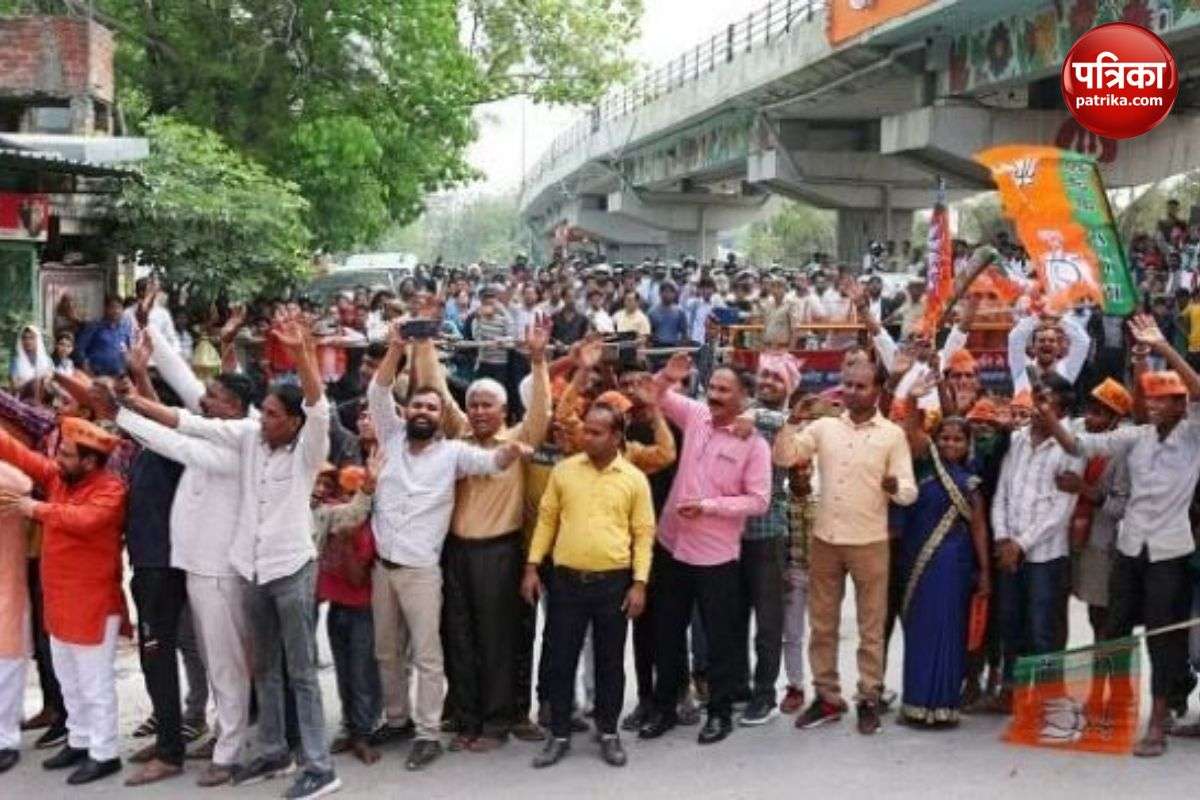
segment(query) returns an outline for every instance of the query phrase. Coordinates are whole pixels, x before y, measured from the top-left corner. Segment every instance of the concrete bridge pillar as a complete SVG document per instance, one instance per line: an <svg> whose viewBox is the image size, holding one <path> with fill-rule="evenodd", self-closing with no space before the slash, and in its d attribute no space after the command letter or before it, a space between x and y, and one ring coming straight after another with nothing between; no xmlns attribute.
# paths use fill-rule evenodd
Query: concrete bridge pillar
<svg viewBox="0 0 1200 800"><path fill-rule="evenodd" d="M693 255L702 262L716 256L716 241L718 233L740 227L772 212L770 197L764 194L746 196L733 194L695 192L691 193L657 192L622 190L608 194L607 211L612 217L663 231L667 239L664 257L673 259L683 255Z"/></svg>
<svg viewBox="0 0 1200 800"><path fill-rule="evenodd" d="M855 267L860 266L870 241L896 241L898 246L900 241L911 238L914 215L913 209L868 209L844 208L837 210L837 256L839 262Z"/></svg>

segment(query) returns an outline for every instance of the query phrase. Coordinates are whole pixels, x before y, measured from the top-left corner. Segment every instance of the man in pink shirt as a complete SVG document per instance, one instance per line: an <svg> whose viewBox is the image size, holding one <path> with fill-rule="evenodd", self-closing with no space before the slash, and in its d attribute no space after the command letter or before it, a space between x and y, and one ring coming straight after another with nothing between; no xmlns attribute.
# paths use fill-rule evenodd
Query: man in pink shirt
<svg viewBox="0 0 1200 800"><path fill-rule="evenodd" d="M701 745L722 741L732 730L732 696L737 678L740 577L738 566L742 532L746 519L767 512L771 489L771 448L758 433L742 439L730 428L745 408L750 393L739 375L726 367L715 371L708 382L706 402L693 401L672 390L691 376L691 359L677 353L654 379L662 412L684 435L675 480L660 520L655 558L654 615L658 679L655 688L655 710L638 731L641 739L659 738L676 725L676 703L686 678L686 630L694 607L697 603L708 639L710 695L706 722L698 738Z"/></svg>

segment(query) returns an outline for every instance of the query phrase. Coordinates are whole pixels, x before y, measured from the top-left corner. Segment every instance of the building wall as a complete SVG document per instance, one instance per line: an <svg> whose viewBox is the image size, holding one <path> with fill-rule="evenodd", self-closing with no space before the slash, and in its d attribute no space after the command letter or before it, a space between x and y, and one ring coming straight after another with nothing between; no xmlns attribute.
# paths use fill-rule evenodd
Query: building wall
<svg viewBox="0 0 1200 800"><path fill-rule="evenodd" d="M109 104L114 98L113 55L115 44L113 34L101 25L83 19L66 17L20 16L0 20L0 97L32 99L38 97L68 100L86 96Z"/></svg>

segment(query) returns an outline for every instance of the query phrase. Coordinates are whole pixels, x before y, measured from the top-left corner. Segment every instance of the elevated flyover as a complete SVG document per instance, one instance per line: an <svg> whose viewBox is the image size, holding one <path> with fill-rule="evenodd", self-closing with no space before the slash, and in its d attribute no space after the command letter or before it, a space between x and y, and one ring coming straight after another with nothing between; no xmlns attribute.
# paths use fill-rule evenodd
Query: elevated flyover
<svg viewBox="0 0 1200 800"><path fill-rule="evenodd" d="M521 199L522 216L547 245L571 235L585 235L626 261L650 254L712 256L716 235L768 213L773 196L794 198L837 211L839 253L848 259L862 253L867 240L906 237L914 210L931 206L937 176L943 177L952 200L991 188L984 171L971 161L971 154L996 143L1050 143L1096 154L1109 187L1136 185L1200 167L1200 0L771 0L656 70L607 96L558 137L527 174ZM1174 111L1164 123L1146 136L1122 142L1099 139L1076 126L1063 105L1057 77L1067 50L1085 30L1120 18L1154 29L1173 48L1183 84Z"/></svg>

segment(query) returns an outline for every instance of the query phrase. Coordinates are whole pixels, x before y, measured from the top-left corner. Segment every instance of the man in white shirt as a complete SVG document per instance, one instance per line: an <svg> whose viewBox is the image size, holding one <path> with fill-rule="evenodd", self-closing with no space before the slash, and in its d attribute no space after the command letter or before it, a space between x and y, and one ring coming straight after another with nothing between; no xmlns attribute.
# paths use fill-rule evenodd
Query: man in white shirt
<svg viewBox="0 0 1200 800"><path fill-rule="evenodd" d="M257 413L251 406L254 386L249 378L237 373L220 373L206 384L200 382L176 350L172 349L156 328L147 328L154 363L161 377L181 399L185 411L169 409L133 396L124 398L115 422L142 445L185 466L171 508L171 566L186 571L188 600L212 690L218 724L212 762L197 779L198 786L211 787L230 782L246 741L249 723L252 633L246 611L246 590L230 560L230 550L237 531L241 489L239 455L232 450L175 431L180 417L189 413L224 420L240 420Z"/></svg>
<svg viewBox="0 0 1200 800"><path fill-rule="evenodd" d="M287 794L293 798L316 797L341 788L330 758L320 687L316 675L315 608L316 551L313 540L310 503L313 487L329 450L330 407L323 390L314 341L306 323L297 315L283 321L274 333L296 362L301 386L278 384L268 391L259 419L221 421L185 416L180 419L179 432L212 441L239 454L241 489L237 530L229 557L245 586L254 647L254 681L259 704L259 756L233 772L235 786L290 773L296 767L285 738L284 659L295 699L304 768Z"/></svg>
<svg viewBox="0 0 1200 800"><path fill-rule="evenodd" d="M598 287L588 290L587 298L588 306L586 314L590 329L594 332L602 335L615 334L615 326L612 318L605 308L605 298L603 293Z"/></svg>
<svg viewBox="0 0 1200 800"><path fill-rule="evenodd" d="M1195 546L1188 512L1200 472L1200 377L1165 339L1151 316L1141 315L1129 325L1136 339L1166 361L1172 371L1144 373L1139 388L1144 399L1149 424L1122 427L1110 432L1073 434L1038 406L1038 417L1045 418L1057 440L1069 451L1084 456L1100 456L1124 460L1131 480L1124 516L1117 538L1117 557L1112 573L1105 639L1129 637L1136 623L1141 622L1149 630L1185 621L1190 617L1192 589L1188 563ZM1165 752L1169 708L1181 700L1186 708L1186 686L1189 676L1186 629L1148 637L1153 707L1145 736L1134 749L1135 755L1156 756ZM1144 363L1146 353L1134 356ZM1200 733L1195 726L1190 726L1192 735Z"/></svg>
<svg viewBox="0 0 1200 800"><path fill-rule="evenodd" d="M1009 334L1008 347L1009 365L1015 393L1030 389L1026 366L1031 358L1038 374L1044 376L1053 372L1072 384L1076 381L1087 359L1091 345L1091 339L1087 332L1071 314L1059 319L1028 316L1016 322Z"/></svg>
<svg viewBox="0 0 1200 800"><path fill-rule="evenodd" d="M410 735L414 722L416 739L405 764L409 770L420 770L441 755L440 731L445 685L441 636L442 580L440 558L453 511L456 480L467 476L497 474L531 450L519 442L509 442L490 450L439 437L444 409L442 395L430 386L417 387L406 408L404 420L397 412L390 392L405 345L398 328L394 328L387 352L368 389L368 407L385 459L376 492L372 521L378 559L372 581L376 655L383 691L388 739ZM410 666L417 680L415 714L410 707L408 680Z"/></svg>
<svg viewBox="0 0 1200 800"><path fill-rule="evenodd" d="M1078 495L1059 490L1055 481L1062 472L1082 473L1084 461L1066 452L1054 438L1045 415L1014 433L1002 465L991 512L999 577L996 599L1004 648L1004 701L1010 704L1016 657L1055 652L1065 648L1067 637L1065 626L1070 577L1068 534ZM1060 420L1072 403L1071 385L1059 375L1049 374L1043 380L1038 399L1046 414Z"/></svg>

